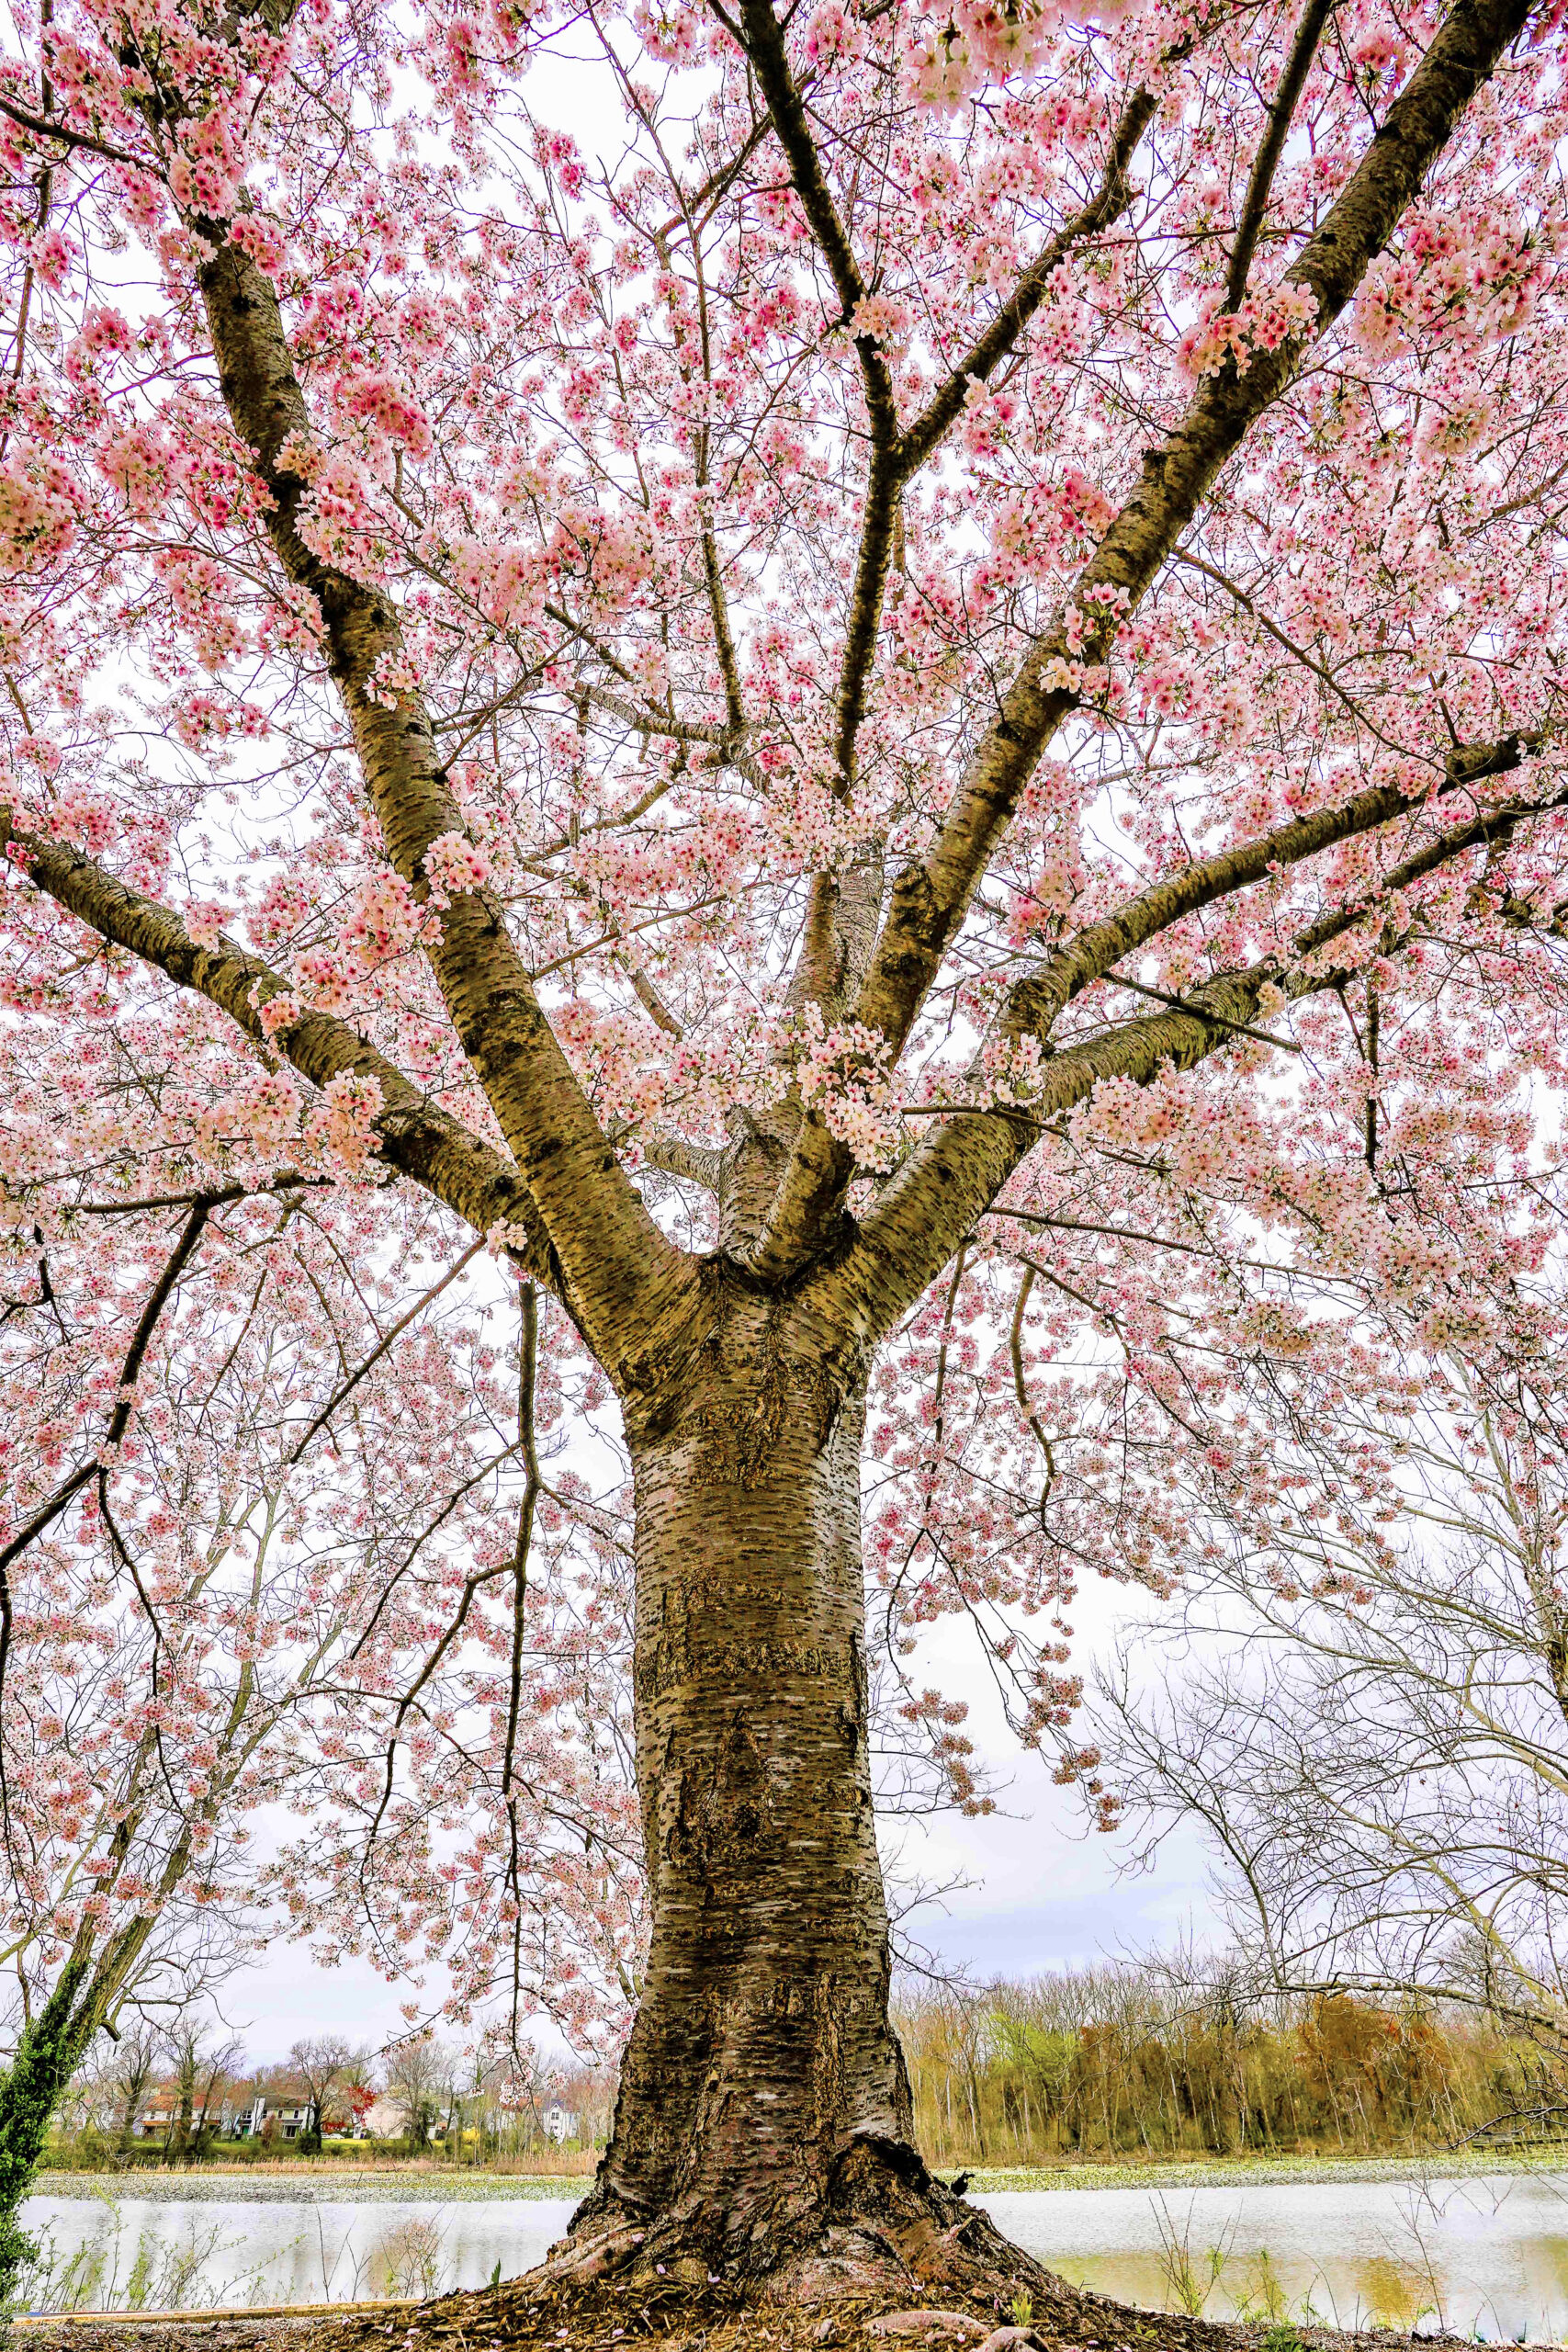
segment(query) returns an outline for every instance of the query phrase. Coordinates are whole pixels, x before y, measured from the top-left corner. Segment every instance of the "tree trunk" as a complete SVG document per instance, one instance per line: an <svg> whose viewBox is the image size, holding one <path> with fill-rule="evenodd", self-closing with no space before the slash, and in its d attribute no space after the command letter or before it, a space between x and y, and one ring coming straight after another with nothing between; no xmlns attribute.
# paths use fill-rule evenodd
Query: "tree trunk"
<svg viewBox="0 0 1568 2352"><path fill-rule="evenodd" d="M658 2222L659 2244L687 2248L705 2263L750 2270L821 2220L834 2165L856 2142L907 2143L912 2134L912 2103L901 2051L888 2019L888 1934L871 1795L859 1481L863 1399L859 1366L836 1378L818 1347L795 1348L754 1292L716 1319L694 1370L628 1425L636 1477L637 1571L635 1673L638 1773L653 1921L645 1989L625 2062L612 2136L573 2236Z"/></svg>
<svg viewBox="0 0 1568 2352"><path fill-rule="evenodd" d="M867 1362L864 1347L820 1305L832 1282L793 1300L716 1258L706 1262L702 1311L637 1369L625 1422L635 1471L637 1586L634 1673L638 1776L653 1928L642 1999L623 2066L614 2126L594 2186L548 2266L552 2292L568 2295L613 2273L630 2281L805 2302L870 2291L964 2293L1000 2313L1016 2295L1066 2291L928 2171L914 2146L909 2078L888 2015L888 1928L872 1805L859 1480Z"/></svg>
<svg viewBox="0 0 1568 2352"><path fill-rule="evenodd" d="M50 2123L72 2075L106 2016L111 2012L152 1931L152 1916L142 1914L120 1930L95 1958L92 1931L83 1928L43 2007L23 2030L8 2067L0 2075L0 2335L19 2274L37 2251L17 2224L17 2216L44 2153ZM173 1883L183 1873L184 1860L179 1860Z"/></svg>
<svg viewBox="0 0 1568 2352"><path fill-rule="evenodd" d="M96 2019L84 2023L84 2010L73 2007L87 1974L88 1962L85 1954L69 1960L45 2006L24 2029L7 2070L0 2077L0 2335L4 2334L18 2277L38 2252L35 2245L20 2229L17 2216L43 2154L51 2121Z"/></svg>

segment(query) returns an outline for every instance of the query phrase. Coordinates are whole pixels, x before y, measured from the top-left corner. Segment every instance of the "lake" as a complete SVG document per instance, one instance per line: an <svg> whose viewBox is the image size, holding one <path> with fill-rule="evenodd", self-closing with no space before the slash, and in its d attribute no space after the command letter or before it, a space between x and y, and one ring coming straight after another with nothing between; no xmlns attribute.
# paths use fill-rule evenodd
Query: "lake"
<svg viewBox="0 0 1568 2352"><path fill-rule="evenodd" d="M1415 2183L1369 2180L1169 2188L1057 2189L976 2194L1004 2233L1074 2281L1148 2307L1201 2306L1210 2316L1310 2319L1348 2328L1381 2324L1477 2335L1491 2341L1560 2341L1568 2336L1568 2174L1527 2173ZM367 2200L291 2201L280 2182L263 2199L194 2199L184 2181L175 2196L39 2196L25 2207L25 2226L50 2238L57 2278L67 2275L78 2307L271 2303L427 2293L515 2275L536 2264L567 2226L571 2199L494 2193L498 2181L467 2200L391 2199L378 2186Z"/></svg>

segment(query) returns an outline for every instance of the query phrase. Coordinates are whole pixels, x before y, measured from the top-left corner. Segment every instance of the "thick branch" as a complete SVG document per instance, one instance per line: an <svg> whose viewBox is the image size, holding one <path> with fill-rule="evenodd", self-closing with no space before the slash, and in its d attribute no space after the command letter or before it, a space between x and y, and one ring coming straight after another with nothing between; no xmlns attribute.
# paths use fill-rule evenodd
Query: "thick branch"
<svg viewBox="0 0 1568 2352"><path fill-rule="evenodd" d="M852 783L855 741L862 717L891 550L900 481L897 401L887 357L874 337L854 334L866 401L871 458L849 618L836 697L834 743L837 792L847 798ZM799 92L790 71L782 26L773 12L773 0L743 0L739 16L745 43L807 220L832 279L846 323L852 323L853 312L869 291L830 193Z"/></svg>
<svg viewBox="0 0 1568 2352"><path fill-rule="evenodd" d="M1054 954L1040 973L1021 983L1012 999L1023 1012L1023 1027L1043 1037L1066 1004L1139 947L1184 917L1264 879L1271 870L1286 868L1422 808L1447 792L1516 770L1526 754L1539 748L1539 738L1512 735L1488 745L1453 754L1431 792L1409 796L1394 785L1373 786L1345 803L1314 811L1248 842L1239 843L1168 876ZM1451 846L1438 852L1438 863L1457 853ZM1298 952L1309 953L1310 941L1304 936Z"/></svg>
<svg viewBox="0 0 1568 2352"><path fill-rule="evenodd" d="M1189 1012L1169 1011L1131 1021L1052 1057L1027 1111L1001 1109L953 1114L920 1145L886 1191L832 1283L838 1312L859 1310L869 1339L887 1329L926 1289L952 1254L954 1225L971 1229L1036 1140L1043 1127L1083 1102L1101 1081L1123 1077L1146 1085L1166 1067L1187 1070L1232 1040L1235 1031L1253 1023L1265 984L1280 985L1278 973L1261 967L1252 973L1228 976L1188 995Z"/></svg>
<svg viewBox="0 0 1568 2352"><path fill-rule="evenodd" d="M1429 793L1410 795L1393 784L1370 788L1348 802L1311 813L1253 841L1238 844L1171 875L1055 952L1042 969L1010 990L1001 1030L1013 1037L1032 1034L1044 1041L1064 1008L1086 988L1111 974L1125 957L1186 916L1263 880L1270 871L1288 867L1423 808L1438 796L1517 769L1524 756L1540 748L1540 738L1511 735L1491 744L1455 752ZM800 1136L752 1261L758 1271L779 1271L824 1227L842 1190L844 1153L815 1121ZM1505 817L1484 816L1461 834L1447 834L1412 863L1411 881L1513 821ZM1299 954L1311 954L1360 916L1327 918L1327 923L1296 943Z"/></svg>
<svg viewBox="0 0 1568 2352"><path fill-rule="evenodd" d="M1044 1126L1081 1102L1104 1080L1124 1078L1147 1085L1166 1064L1187 1070L1254 1025L1266 991L1278 990L1290 1001L1341 984L1343 976L1322 960L1325 949L1364 923L1387 902L1472 850L1506 841L1520 824L1568 803L1566 786L1545 800L1489 810L1439 836L1387 874L1372 897L1337 910L1296 934L1288 965L1270 958L1186 991L1182 1009L1127 1022L1055 1055L1046 1063L1040 1092L1023 1111L1006 1108L955 1114L932 1130L886 1189L846 1260L823 1279L840 1316L850 1310L863 1317L866 1338L880 1336L919 1295L998 1193ZM1010 990L996 1029L1005 1039L1034 1035L1044 1042L1060 1008L1054 989L1032 977Z"/></svg>
<svg viewBox="0 0 1568 2352"><path fill-rule="evenodd" d="M716 1194L724 1172L724 1155L719 1151L694 1144L663 1128L650 1130L638 1137L638 1147L645 1164L681 1180L694 1182Z"/></svg>
<svg viewBox="0 0 1568 2352"><path fill-rule="evenodd" d="M198 947L177 918L68 845L14 831L7 812L0 810L0 846L23 853L28 880L105 939L219 1006L262 1048L279 1054L317 1088L345 1073L374 1078L380 1086L383 1107L375 1130L384 1159L483 1234L499 1221L538 1227L525 1180L493 1148L423 1094L387 1059L359 1038L347 1024L320 1012L307 1011L270 1040L261 1019L263 1007L288 989L271 967L225 936L212 948ZM545 1265L541 1250L526 1252L532 1270L558 1286L559 1271Z"/></svg>
<svg viewBox="0 0 1568 2352"><path fill-rule="evenodd" d="M743 736L747 724L738 657L729 616L717 544L711 520L705 516L702 537L705 579L713 626L715 648L725 692L728 737L738 741Z"/></svg>
<svg viewBox="0 0 1568 2352"><path fill-rule="evenodd" d="M541 1011L528 972L507 933L500 908L486 892L457 893L427 953L467 1057L489 1096L565 1275L575 1317L611 1374L648 1333L660 1295L681 1283L685 1272L681 1254L662 1237L612 1150ZM321 615L330 664L350 720L366 782L394 867L422 888L423 854L434 838L465 828L435 751L430 718L416 695L400 692L391 708L372 691L378 666L400 647L398 619L388 597L318 560L299 529L307 484L291 462L310 434L272 282L209 222L219 250L198 273L224 396L235 431L256 451L258 472L273 500L266 525L286 574L313 594Z"/></svg>
<svg viewBox="0 0 1568 2352"><path fill-rule="evenodd" d="M1127 168L1156 105L1153 96L1140 89L1124 110L1100 188L1038 257L992 322L914 424L890 445L866 377L873 418L872 452L835 702L833 749L836 791L846 800L852 791L859 729L863 719L904 483L927 461L962 413L970 380L986 381L1012 348L1048 291L1053 275L1074 246L1110 225L1130 200ZM785 140L797 187L807 200L800 172L815 173L816 213L807 206L847 311L864 290L852 253L824 184L802 107L796 124L789 104L795 96L780 40L776 71L779 102L801 153ZM818 875L814 883L795 996L826 1003L853 949L840 935L841 896L834 877ZM785 1259L811 1227L816 1183L796 1180L799 1197L780 1204L796 1239L776 1233L770 1254ZM820 1171L830 1194L837 1157ZM802 1149L820 1159L817 1143L803 1134Z"/></svg>

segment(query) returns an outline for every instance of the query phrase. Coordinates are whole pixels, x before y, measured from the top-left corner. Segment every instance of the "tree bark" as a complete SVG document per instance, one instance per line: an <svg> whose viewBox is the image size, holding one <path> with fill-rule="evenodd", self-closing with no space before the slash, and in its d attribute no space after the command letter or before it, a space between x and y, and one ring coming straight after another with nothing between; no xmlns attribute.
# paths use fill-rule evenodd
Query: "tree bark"
<svg viewBox="0 0 1568 2352"><path fill-rule="evenodd" d="M683 1368L650 1387L627 1420L636 1476L637 1765L653 1919L646 1982L623 2073L615 2126L594 2189L572 2225L577 2238L657 2222L659 2246L741 2271L761 2269L820 2222L835 2165L856 2142L907 2143L913 2113L904 2059L888 2018L888 1928L872 1809L859 1487L864 1366L761 1291L712 1267L724 1294Z"/></svg>

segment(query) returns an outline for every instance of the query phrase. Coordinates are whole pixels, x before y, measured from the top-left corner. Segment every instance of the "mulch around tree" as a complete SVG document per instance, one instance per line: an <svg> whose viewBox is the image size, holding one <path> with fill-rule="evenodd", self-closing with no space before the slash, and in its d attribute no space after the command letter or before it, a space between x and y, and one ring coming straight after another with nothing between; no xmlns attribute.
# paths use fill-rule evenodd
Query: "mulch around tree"
<svg viewBox="0 0 1568 2352"><path fill-rule="evenodd" d="M1131 2308L1056 2282L1034 2300L1028 2321L976 2297L942 2305L899 2305L885 2296L787 2307L723 2299L671 2280L545 2293L521 2279L422 2303L370 2303L292 2312L42 2317L15 2323L12 2352L624 2352L650 2340L667 2352L1284 2352L1281 2331ZM1288 2331L1309 2352L1398 2352L1417 2343L1427 2352L1464 2341L1381 2330L1355 2334L1307 2326Z"/></svg>

